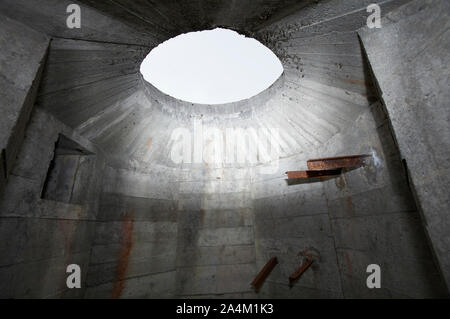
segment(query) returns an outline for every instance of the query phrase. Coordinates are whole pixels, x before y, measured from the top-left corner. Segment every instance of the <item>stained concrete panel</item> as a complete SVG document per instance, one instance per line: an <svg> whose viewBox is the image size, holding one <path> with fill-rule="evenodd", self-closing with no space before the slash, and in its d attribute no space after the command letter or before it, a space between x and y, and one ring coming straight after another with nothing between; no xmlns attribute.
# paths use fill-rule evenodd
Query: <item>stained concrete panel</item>
<svg viewBox="0 0 450 319"><path fill-rule="evenodd" d="M450 40L448 31L450 7L448 1L433 1L413 1L382 21L384 27L378 31L364 30L359 31L362 42L388 114L393 131L402 157L406 162L417 205L422 214L425 227L429 236L437 259L448 286L450 278L450 262L448 250L450 224L447 212L450 204L446 193L450 184L447 172L450 146L447 139L450 134L448 122L449 115L448 108L448 74L447 67L449 63L448 53Z"/></svg>
<svg viewBox="0 0 450 319"><path fill-rule="evenodd" d="M44 64L49 42L49 38L45 35L28 28L14 20L2 15L1 14L0 30L0 45L3 49L0 58L0 85L2 88L0 92L0 107L2 111L2 116L0 120L0 149L2 153L2 157L3 175L8 176L12 169L24 137L25 129L30 117L34 104Z"/></svg>

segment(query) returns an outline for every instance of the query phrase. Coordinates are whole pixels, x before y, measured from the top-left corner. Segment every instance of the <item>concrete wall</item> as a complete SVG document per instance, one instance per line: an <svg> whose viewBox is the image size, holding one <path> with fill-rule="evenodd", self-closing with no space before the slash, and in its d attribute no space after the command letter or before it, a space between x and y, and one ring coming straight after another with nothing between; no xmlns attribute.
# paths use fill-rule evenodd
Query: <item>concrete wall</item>
<svg viewBox="0 0 450 319"><path fill-rule="evenodd" d="M153 121L137 124L130 130L124 130L129 125L108 126L109 139L96 139L114 154L129 152L136 160L125 169L112 169L113 182L107 187L103 198L106 223L102 223L97 229L98 246L93 250L92 279L87 297L104 297L128 297L192 297L336 298L417 298L446 296L445 287L432 259L398 152L393 141L386 116L380 108L361 49L356 31L365 21L361 15L360 22L337 34L322 33L316 36L291 34L293 40L281 38L278 48L282 47L291 53L283 56L285 74L272 93L238 104L211 107L184 103L158 93L149 86L143 88L147 101L139 94L134 98L142 108L147 107ZM262 176L257 167L220 165L192 164L176 165L170 161L170 132L180 126L192 131L194 117L223 130L227 127L276 127L281 129L283 158L276 173ZM348 154L374 154L371 166L322 183L287 185L284 171L304 168L309 158ZM323 257L291 290L286 280L299 264L298 252L309 247L317 248ZM257 296L248 285L259 270L275 254L281 261ZM366 286L366 267L374 262L382 267L383 289L370 291ZM132 230L128 240L111 235ZM158 234L163 225L172 239ZM152 236L165 238L164 244L156 244ZM158 250L161 245L170 247L170 253ZM143 210L147 210L146 221L140 221ZM261 38L272 32L262 29ZM281 21L276 32L283 34ZM135 219L130 214L137 211L139 216ZM344 14L337 19L351 19ZM139 151L146 144L147 150L143 153ZM179 114L191 114L187 119ZM363 7L358 13L366 14ZM127 167L123 160L119 166Z"/></svg>
<svg viewBox="0 0 450 319"><path fill-rule="evenodd" d="M44 64L49 41L48 37L0 14L0 45L2 49L0 56L0 106L2 113L0 120L0 193L4 187L8 176L11 171L23 140L26 126L33 108Z"/></svg>
<svg viewBox="0 0 450 319"><path fill-rule="evenodd" d="M249 284L255 273L255 258L251 193L248 181L247 191L235 188L236 180L231 174L220 183L229 183L234 189L218 191L213 185L219 186L216 176L219 171L210 171L211 176L210 181L205 181L204 176L187 169L182 175L179 170L163 168L144 173L121 169L108 168L101 202L87 283L86 298L186 298L227 296L234 298L255 297Z"/></svg>
<svg viewBox="0 0 450 319"><path fill-rule="evenodd" d="M165 298L225 297L236 298L354 298L440 297L448 295L432 258L400 157L371 79L356 31L365 25L367 17L366 6L374 1L320 1L284 18L292 2L280 1L267 8L264 1L243 4L213 15L220 7L194 2L204 8L202 16L187 3L180 6L155 1L149 6L134 4L124 13L117 1L112 5L87 0L82 1L88 28L80 30L65 29L65 1L40 0L41 7L22 1L4 1L0 6L2 11L54 37L36 111L18 164L1 203L4 266L0 265L0 276L6 283L1 294L8 297ZM173 34L203 26L213 27L217 21L250 32L277 53L286 69L283 75L269 90L249 100L219 106L197 105L175 100L143 82L138 70L140 60L151 47ZM280 159L276 170L269 173L260 170L273 164L261 158L255 163L173 163L171 156L173 129L185 128L192 134L197 120L224 132L228 128L270 128L279 130ZM89 184L92 190L84 205L64 204L39 199L57 135L62 132L97 156L95 173ZM373 155L371 165L327 181L287 185L285 171L305 168L308 158L367 153ZM317 249L322 256L292 289L288 288L288 277L299 265L298 252L309 247ZM67 262L79 263L83 270L83 290L65 292L65 266ZM280 262L257 296L249 284L261 268L274 254ZM370 290L366 287L366 267L374 262L382 268L382 289ZM386 13L410 2L405 0L377 1ZM231 14L237 10L253 13L251 18ZM276 20L265 17L264 11L278 13ZM169 23L181 14L185 19L174 25Z"/></svg>
<svg viewBox="0 0 450 319"><path fill-rule="evenodd" d="M382 20L383 26L380 30L361 30L360 35L390 120L396 141L400 150L401 158L405 161L418 206L422 214L424 224L439 264L448 286L450 286L450 257L448 245L450 241L450 219L448 214L450 206L448 191L450 184L448 160L450 156L450 131L448 123L450 116L448 104L449 98L449 46L450 40L448 31L450 8L448 1L413 1Z"/></svg>
<svg viewBox="0 0 450 319"><path fill-rule="evenodd" d="M349 172L336 179L308 184L288 185L281 175L265 179L255 184L255 217L258 266L262 267L272 255L277 255L280 262L261 291L262 296L273 298L414 298L445 297L446 291L441 277L434 263L403 169L399 155L392 138L387 120L378 102L367 109L346 132L338 135L308 157L300 156L282 162L280 171L304 168L307 158L326 155L367 154L375 152L374 162L367 167ZM310 247L317 249L322 257L291 290L288 286L287 278L299 265L298 253ZM382 270L382 289L369 290L366 286L366 269L369 264L379 264Z"/></svg>
<svg viewBox="0 0 450 319"><path fill-rule="evenodd" d="M33 114L26 132L26 137L4 192L0 200L0 253L1 257L0 274L1 281L0 292L1 298L60 298L83 297L84 289L68 290L66 284L66 267L72 263L80 265L82 272L82 287L84 288L90 256L90 252L94 233L98 202L104 162L102 154L89 142L77 135L69 128L44 111L36 110ZM86 196L77 199L77 204L60 202L42 199L41 195L50 163L54 155L54 150L59 134L63 134L94 154L90 156L94 161L94 168L79 179L78 187L86 190Z"/></svg>
<svg viewBox="0 0 450 319"><path fill-rule="evenodd" d="M49 51L48 61L38 96L37 102L40 107L50 112L63 122L74 128L78 127L86 131L92 128L92 123L109 108L114 109L114 105L136 92L139 81L138 73L140 64L148 50L140 46L111 44L77 40L69 40L57 38L52 41ZM101 130L97 127L96 133L101 135ZM88 138L93 140L92 133Z"/></svg>
<svg viewBox="0 0 450 319"><path fill-rule="evenodd" d="M263 266L274 254L281 260L261 292L261 296L273 298L419 298L447 296L445 286L433 260L403 167L389 127L389 122L379 103L371 103L377 99L355 30L365 25L367 17L365 3L328 1L305 10L261 31L259 36L266 40L282 58L289 84L295 87L292 100L300 105L303 101L297 96L305 96L315 109L337 104L360 105L360 109L348 107L348 112L356 114L357 118L330 138L303 153L281 160L279 173L272 176L258 176L254 182L255 237L258 269ZM307 159L350 154L373 154L372 165L345 174L338 178L322 182L294 185L288 185L283 171L305 169ZM310 247L317 249L321 254L321 260L312 267L291 290L286 279L299 265L298 253ZM369 264L379 264L382 270L382 289L369 290L366 286L366 269ZM388 1L382 3L383 13L393 9L407 1Z"/></svg>
<svg viewBox="0 0 450 319"><path fill-rule="evenodd" d="M100 207L92 249L91 259L88 273L86 298L161 298L174 297L175 291L176 257L177 249L177 224L176 203L173 198L174 191L171 186L169 174L141 174L131 171L109 167L105 171L103 191L101 196Z"/></svg>
<svg viewBox="0 0 450 319"><path fill-rule="evenodd" d="M0 20L1 27L0 38L2 50L0 58L0 105L2 114L1 118L2 182L3 192L0 196L0 282L0 298L40 298L81 297L85 293L79 289L68 291L66 284L66 266L75 262L82 267L82 277L84 281L90 254L91 243L97 209L98 191L104 157L91 143L77 135L69 128L47 113L35 108L35 100L46 60L49 41L49 37L3 15ZM89 171L84 170L86 161L76 168L79 174L77 184L73 186L71 200L61 202L42 199L41 195L59 135L63 134L94 153L89 159L90 164Z"/></svg>
<svg viewBox="0 0 450 319"><path fill-rule="evenodd" d="M28 26L53 38L60 38L126 44L137 44L152 47L169 38L171 34L164 34L159 30L152 29L140 23L132 23L114 18L89 6L83 4L79 1L67 0L36 0L32 1L24 0L3 0L0 4L0 12L6 16L10 17ZM77 28L71 29L67 27L67 19L71 13L67 13L67 9L70 4L76 4L80 6L81 10L81 28ZM136 21L136 17L132 18Z"/></svg>

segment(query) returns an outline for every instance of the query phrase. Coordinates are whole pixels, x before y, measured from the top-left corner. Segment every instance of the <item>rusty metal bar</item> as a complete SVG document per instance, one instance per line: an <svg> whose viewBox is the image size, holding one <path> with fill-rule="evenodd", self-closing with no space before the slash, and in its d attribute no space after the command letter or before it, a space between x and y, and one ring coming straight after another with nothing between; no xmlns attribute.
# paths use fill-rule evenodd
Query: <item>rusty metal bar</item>
<svg viewBox="0 0 450 319"><path fill-rule="evenodd" d="M298 270L289 277L289 281L290 285L292 285L294 281L301 277L301 276L311 265L314 261L315 260L311 257L308 257L306 260Z"/></svg>
<svg viewBox="0 0 450 319"><path fill-rule="evenodd" d="M353 168L363 166L365 163L366 158L372 155L352 155L350 156L332 157L328 158L312 159L307 161L307 165L309 170L329 170L341 168Z"/></svg>
<svg viewBox="0 0 450 319"><path fill-rule="evenodd" d="M278 263L277 257L272 257L266 264L252 282L251 284L255 289L256 292L260 292L259 291L262 285L271 272Z"/></svg>
<svg viewBox="0 0 450 319"><path fill-rule="evenodd" d="M324 170L318 170L298 171L290 171L285 173L288 175L288 179L304 179L322 177L331 177L336 176L341 174L342 170L342 169L338 168L340 169Z"/></svg>

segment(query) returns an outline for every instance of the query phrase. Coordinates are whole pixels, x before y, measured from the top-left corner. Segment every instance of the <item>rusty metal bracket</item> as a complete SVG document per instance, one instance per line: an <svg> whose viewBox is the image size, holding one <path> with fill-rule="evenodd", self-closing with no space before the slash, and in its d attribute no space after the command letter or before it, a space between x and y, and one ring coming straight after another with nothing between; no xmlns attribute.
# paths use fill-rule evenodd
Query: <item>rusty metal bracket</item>
<svg viewBox="0 0 450 319"><path fill-rule="evenodd" d="M294 273L290 275L289 280L289 284L291 288L293 285L305 272L315 261L320 259L320 254L316 249L312 248L309 248L299 253L298 255L302 257L304 260L301 266Z"/></svg>
<svg viewBox="0 0 450 319"><path fill-rule="evenodd" d="M322 177L331 177L336 176L341 174L342 170L343 169L335 169L331 170L317 170L297 171L289 171L285 173L288 175L288 179L304 179Z"/></svg>
<svg viewBox="0 0 450 319"><path fill-rule="evenodd" d="M328 158L312 159L307 161L308 170L304 171L290 171L286 172L289 180L296 179L326 178L339 176L343 171L360 167L366 165L366 159L372 155L352 155L350 156L332 157Z"/></svg>
<svg viewBox="0 0 450 319"><path fill-rule="evenodd" d="M252 282L251 284L255 289L256 292L259 292L260 289L266 279L274 268L278 263L278 261L277 257L272 257L266 264L258 274Z"/></svg>
<svg viewBox="0 0 450 319"><path fill-rule="evenodd" d="M372 156L370 155L351 155L349 156L345 156L325 158L313 159L307 161L307 165L309 170L328 170L348 168L352 168L359 167L365 165L365 159Z"/></svg>

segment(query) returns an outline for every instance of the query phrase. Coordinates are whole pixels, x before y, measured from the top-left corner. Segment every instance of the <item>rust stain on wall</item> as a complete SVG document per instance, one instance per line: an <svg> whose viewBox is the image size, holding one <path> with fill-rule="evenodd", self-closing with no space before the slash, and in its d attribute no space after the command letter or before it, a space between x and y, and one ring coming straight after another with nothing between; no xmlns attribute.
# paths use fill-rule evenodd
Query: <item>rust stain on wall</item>
<svg viewBox="0 0 450 319"><path fill-rule="evenodd" d="M75 235L77 224L75 221L58 219L57 223L59 230L64 238L64 268L63 266L64 273L61 278L62 278L60 286L60 292L58 295L59 298L62 298L66 289L66 269L67 265L71 264L72 248L73 238Z"/></svg>
<svg viewBox="0 0 450 319"><path fill-rule="evenodd" d="M347 195L346 198L346 205L347 211L349 214L349 216L354 216L354 209L352 199L353 198L349 195Z"/></svg>
<svg viewBox="0 0 450 319"><path fill-rule="evenodd" d="M346 184L346 183L343 177L341 176L335 180L335 183L338 189L342 191L343 190L345 190Z"/></svg>
<svg viewBox="0 0 450 319"><path fill-rule="evenodd" d="M74 223L74 221L68 220L62 220L62 219L57 221L58 227L64 238L65 254L66 260L69 260L71 255L72 242L75 230Z"/></svg>
<svg viewBox="0 0 450 319"><path fill-rule="evenodd" d="M149 138L146 143L146 148L150 148L152 144L153 139L151 138Z"/></svg>
<svg viewBox="0 0 450 319"><path fill-rule="evenodd" d="M348 270L348 274L351 278L353 271L352 266L348 252L346 250L345 255Z"/></svg>
<svg viewBox="0 0 450 319"><path fill-rule="evenodd" d="M133 234L134 222L133 218L135 213L131 212L124 215L122 222L121 235L120 249L115 274L115 281L114 286L112 292L112 298L116 299L120 298L125 285L125 279L129 263L131 252L133 245Z"/></svg>

